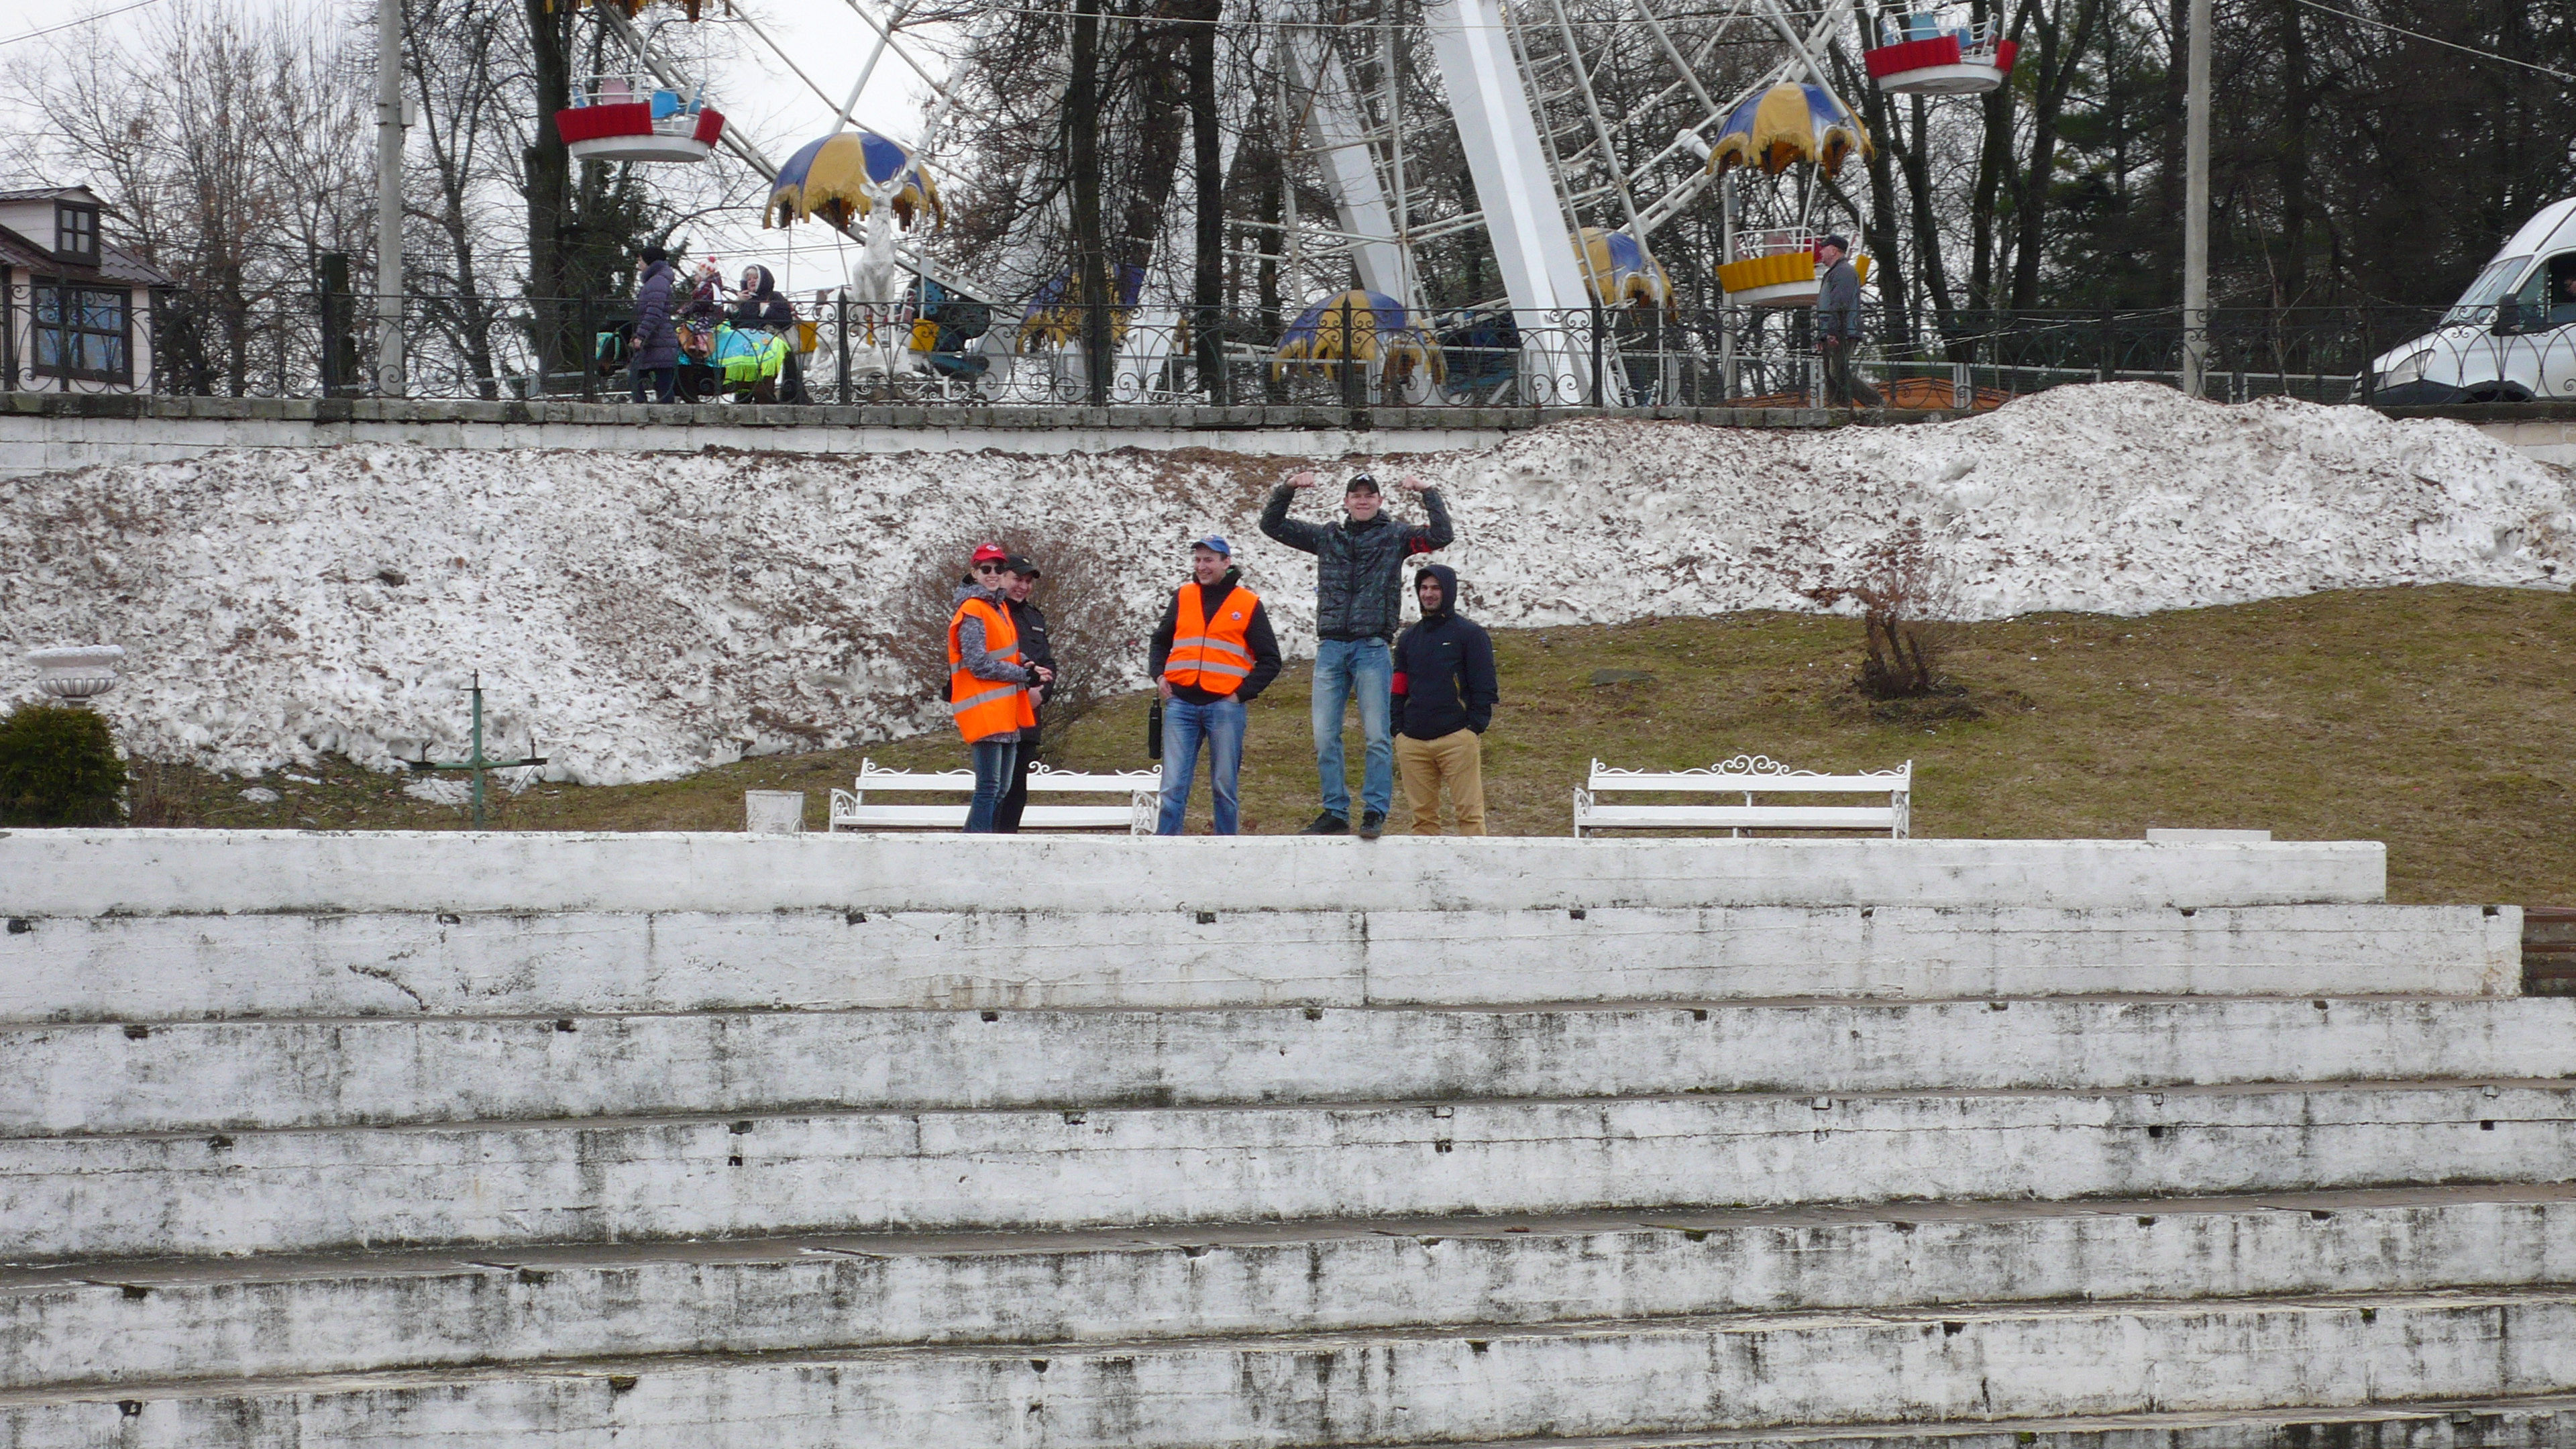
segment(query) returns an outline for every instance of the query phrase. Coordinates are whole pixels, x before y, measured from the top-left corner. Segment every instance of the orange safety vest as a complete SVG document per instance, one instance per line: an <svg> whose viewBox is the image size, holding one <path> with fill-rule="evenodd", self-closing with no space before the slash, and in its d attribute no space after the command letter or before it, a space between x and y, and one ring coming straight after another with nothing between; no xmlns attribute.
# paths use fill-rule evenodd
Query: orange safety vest
<svg viewBox="0 0 2576 1449"><path fill-rule="evenodd" d="M1026 685L983 679L963 669L959 627L970 614L983 620L986 650L1009 663L1021 663L1016 628L1007 609L982 597L969 597L960 604L947 629L947 657L951 668L950 705L953 718L969 743L1003 732L1034 726L1038 720Z"/></svg>
<svg viewBox="0 0 2576 1449"><path fill-rule="evenodd" d="M1250 591L1236 585L1210 619L1200 585L1193 581L1179 588L1173 645L1162 677L1172 684L1194 686L1218 696L1233 695L1242 685L1255 665L1245 637L1259 598Z"/></svg>

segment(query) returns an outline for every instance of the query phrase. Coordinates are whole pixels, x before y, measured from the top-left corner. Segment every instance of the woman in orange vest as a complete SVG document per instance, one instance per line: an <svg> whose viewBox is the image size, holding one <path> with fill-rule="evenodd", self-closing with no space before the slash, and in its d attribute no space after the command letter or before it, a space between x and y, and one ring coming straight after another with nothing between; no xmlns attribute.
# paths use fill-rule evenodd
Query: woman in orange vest
<svg viewBox="0 0 2576 1449"><path fill-rule="evenodd" d="M1023 663L1005 589L1008 551L989 542L974 551L972 581L959 589L947 634L950 712L971 749L975 785L964 830L968 833L993 833L995 808L1015 772L1021 731L1036 724L1035 704L1052 675L1046 668Z"/></svg>
<svg viewBox="0 0 2576 1449"><path fill-rule="evenodd" d="M1193 545L1193 579L1178 590L1150 642L1149 663L1164 702L1164 757L1158 835L1180 835L1202 741L1209 748L1214 834L1234 835L1239 827L1237 783L1247 719L1245 706L1279 674L1281 656L1260 598L1241 585L1225 539L1211 535Z"/></svg>

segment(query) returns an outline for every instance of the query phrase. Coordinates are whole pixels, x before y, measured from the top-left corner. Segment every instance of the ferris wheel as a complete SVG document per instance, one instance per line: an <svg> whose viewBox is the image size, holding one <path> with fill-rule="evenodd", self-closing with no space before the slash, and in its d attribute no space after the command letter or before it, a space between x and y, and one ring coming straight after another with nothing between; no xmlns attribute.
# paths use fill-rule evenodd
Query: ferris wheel
<svg viewBox="0 0 2576 1449"><path fill-rule="evenodd" d="M1869 154L1871 139L1835 86L1828 56L1837 43L1857 38L1870 82L1893 94L1961 94L1994 88L2012 63L2011 47L1937 3L1920 5L1857 34L1852 0L1699 0L1682 16L1662 13L1669 0L1428 0L1418 28L1427 54L1408 67L1398 6L1383 0L1376 9L1291 34L1292 150L1322 176L1337 214L1302 226L1292 213L1282 247L1292 257L1347 257L1363 292L1383 299L1381 328L1421 346L1442 315L1516 318L1524 354L1514 374L1522 400L1564 399L1570 389L1612 401L1661 390L1629 369L1595 378L1633 329L1611 325L1671 308L1682 291L1664 257L1672 230L1714 189L1721 193L1713 258L1714 297L1739 310L1811 305L1818 287L1814 251L1834 205L1830 183L1848 156ZM1498 271L1490 296L1434 295L1423 258L1446 238L1481 230ZM1452 123L1473 185L1473 205L1419 185L1425 126Z"/></svg>

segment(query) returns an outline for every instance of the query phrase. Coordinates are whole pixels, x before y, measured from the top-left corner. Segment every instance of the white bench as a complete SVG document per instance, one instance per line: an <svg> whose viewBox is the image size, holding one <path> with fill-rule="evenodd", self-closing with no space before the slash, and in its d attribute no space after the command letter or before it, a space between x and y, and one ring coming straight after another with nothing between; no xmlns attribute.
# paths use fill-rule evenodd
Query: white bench
<svg viewBox="0 0 2576 1449"><path fill-rule="evenodd" d="M1028 777L1031 802L1022 815L1021 828L1035 830L1125 829L1132 834L1152 834L1159 809L1160 774L1153 771L1096 774L1052 771L1042 766ZM831 790L829 830L961 829L969 808L966 802L904 804L870 801L869 794L945 792L971 797L974 786L972 771L920 772L884 769L864 758L852 790ZM1126 798L1117 804L1039 804L1035 798L1042 794L1115 794Z"/></svg>
<svg viewBox="0 0 2576 1449"><path fill-rule="evenodd" d="M1892 839L1906 839L1910 829L1910 760L1901 769L1846 775L1828 775L1790 768L1761 755L1739 755L1712 767L1675 772L1621 771L1593 761L1587 786L1573 790L1574 836L1607 829L1726 828L1739 837L1748 829L1844 830L1887 831ZM1601 804L1596 797L1612 792L1742 792L1742 804ZM1755 803L1756 794L1885 795L1884 805L1783 805Z"/></svg>

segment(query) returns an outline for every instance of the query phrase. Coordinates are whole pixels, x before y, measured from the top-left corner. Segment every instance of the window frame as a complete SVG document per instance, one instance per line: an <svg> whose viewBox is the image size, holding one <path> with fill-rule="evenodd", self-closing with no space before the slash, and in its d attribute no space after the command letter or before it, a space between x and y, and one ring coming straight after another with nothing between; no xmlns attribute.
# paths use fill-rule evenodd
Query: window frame
<svg viewBox="0 0 2576 1449"><path fill-rule="evenodd" d="M99 207L79 202L57 201L55 221L55 252L58 259L94 266L103 259ZM86 248L66 243L81 238L86 240Z"/></svg>
<svg viewBox="0 0 2576 1449"><path fill-rule="evenodd" d="M29 373L33 376L132 385L134 356L133 339L135 309L132 288L63 277L32 277L27 313ZM112 339L116 361L111 367L77 367L68 359L81 353L74 343L79 338ZM86 293L114 298L117 324L114 330L84 325L88 303L74 300L70 314L65 312L65 300L82 298ZM46 303L50 297L56 320L46 321ZM55 361L46 361L48 338L52 339Z"/></svg>

